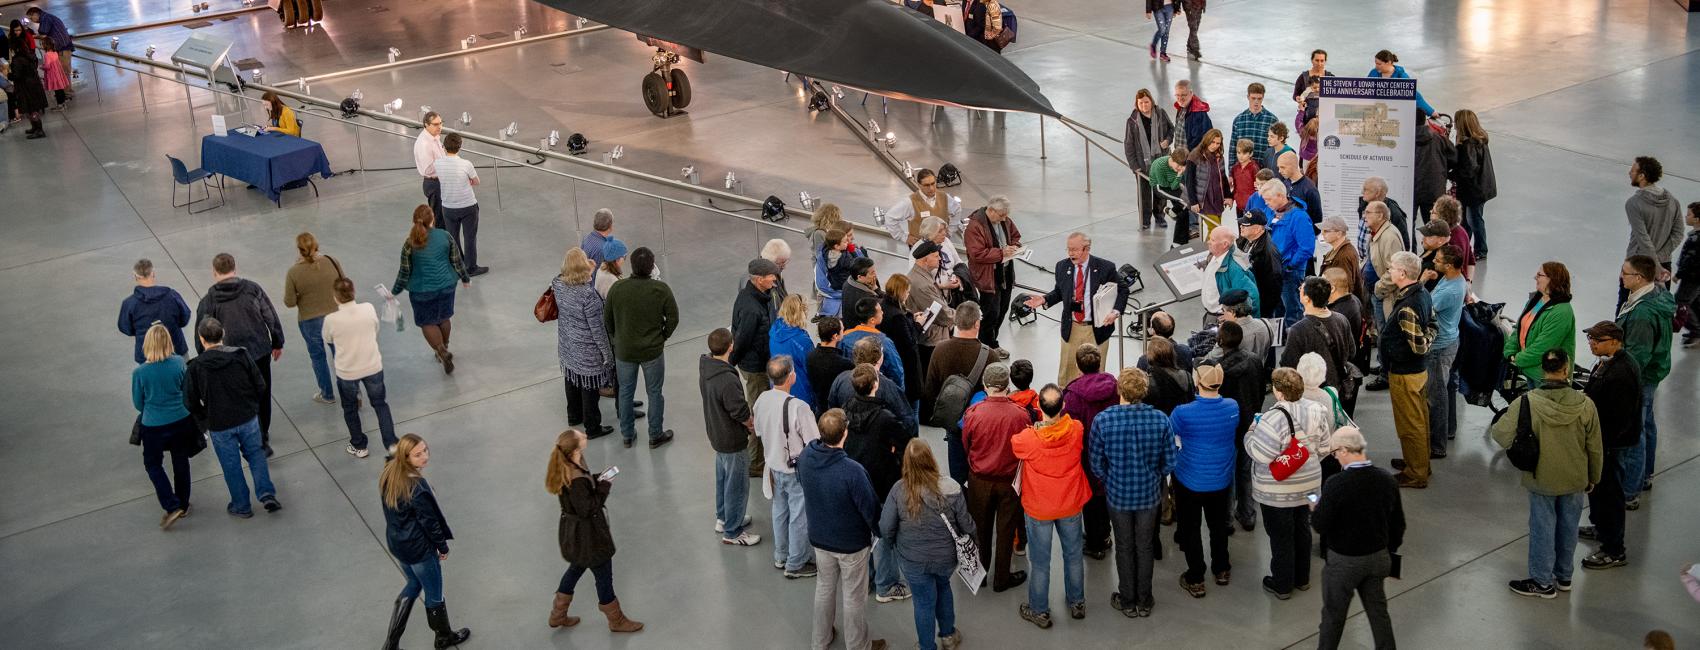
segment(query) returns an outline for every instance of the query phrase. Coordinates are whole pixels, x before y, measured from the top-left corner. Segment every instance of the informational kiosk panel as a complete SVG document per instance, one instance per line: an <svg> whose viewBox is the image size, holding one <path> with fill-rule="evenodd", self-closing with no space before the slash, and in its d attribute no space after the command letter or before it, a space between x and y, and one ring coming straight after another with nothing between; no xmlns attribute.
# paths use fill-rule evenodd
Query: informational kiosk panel
<svg viewBox="0 0 1700 650"><path fill-rule="evenodd" d="M1409 214L1417 213L1413 201L1415 134L1417 128L1427 128L1415 106L1417 86L1415 79L1322 77L1319 107L1318 188L1322 198L1324 216L1341 216L1349 226L1351 239L1355 240L1358 224L1357 207L1364 179L1375 175L1386 180L1390 196Z"/></svg>

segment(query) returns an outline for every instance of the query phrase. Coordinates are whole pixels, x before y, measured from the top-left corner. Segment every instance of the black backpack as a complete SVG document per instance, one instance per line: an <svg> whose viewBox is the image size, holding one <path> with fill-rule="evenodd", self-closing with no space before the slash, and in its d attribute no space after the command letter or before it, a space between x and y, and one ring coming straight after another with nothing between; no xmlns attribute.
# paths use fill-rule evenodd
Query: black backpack
<svg viewBox="0 0 1700 650"><path fill-rule="evenodd" d="M1532 426L1529 401L1532 397L1525 395L1519 414L1515 437L1511 445L1507 450L1507 456L1514 467L1531 473L1536 471L1540 454L1540 445L1539 440Z"/></svg>
<svg viewBox="0 0 1700 650"><path fill-rule="evenodd" d="M946 378L934 400L931 425L946 428L962 419L986 365L990 350L987 346L981 344L974 368L967 375L957 374Z"/></svg>

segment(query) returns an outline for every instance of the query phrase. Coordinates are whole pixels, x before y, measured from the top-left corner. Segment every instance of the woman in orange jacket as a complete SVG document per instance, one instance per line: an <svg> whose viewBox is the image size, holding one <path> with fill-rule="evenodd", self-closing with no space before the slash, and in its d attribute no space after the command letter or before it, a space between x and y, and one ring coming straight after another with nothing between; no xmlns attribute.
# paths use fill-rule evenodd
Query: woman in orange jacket
<svg viewBox="0 0 1700 650"><path fill-rule="evenodd" d="M1039 409L1043 420L1011 438L1012 451L1021 464L1017 481L1026 518L1029 553L1028 601L1019 608L1021 617L1044 630L1052 625L1048 602L1050 551L1053 530L1060 539L1063 554L1065 594L1071 618L1082 619L1086 615L1083 579L1083 507L1092 495L1081 460L1084 443L1082 425L1063 413L1062 390L1054 384L1048 384L1039 391Z"/></svg>

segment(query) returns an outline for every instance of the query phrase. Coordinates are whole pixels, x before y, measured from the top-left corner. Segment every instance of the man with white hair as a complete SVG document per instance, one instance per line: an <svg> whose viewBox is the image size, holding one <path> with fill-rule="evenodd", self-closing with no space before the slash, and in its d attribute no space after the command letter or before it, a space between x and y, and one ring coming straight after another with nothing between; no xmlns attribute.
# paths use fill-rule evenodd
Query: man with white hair
<svg viewBox="0 0 1700 650"><path fill-rule="evenodd" d="M921 239L910 245L912 254L923 242L931 242L940 249L939 263L933 275L933 284L941 289L955 289L960 287L964 280L953 273L956 265L962 261L957 248L949 238L948 224L943 218L930 217L921 221L920 231Z"/></svg>
<svg viewBox="0 0 1700 650"><path fill-rule="evenodd" d="M1060 320L1062 342L1057 385L1065 386L1081 373L1075 363L1075 353L1080 345L1090 342L1102 346L1114 332L1116 321L1126 306L1129 294L1128 288L1118 282L1120 277L1114 263L1106 259L1091 255L1091 238L1079 231L1069 234L1066 243L1068 256L1056 264L1054 271L1055 284L1049 293L1029 297L1025 304L1032 308L1043 308L1061 303L1064 311ZM1110 310L1100 310L1094 297L1106 285L1113 286L1114 300Z"/></svg>
<svg viewBox="0 0 1700 650"><path fill-rule="evenodd" d="M1185 78L1175 83L1175 101L1173 107L1176 112L1174 121L1176 129L1183 132L1185 147L1189 152L1196 148L1206 133L1214 128L1209 115L1209 105L1194 93L1191 82Z"/></svg>
<svg viewBox="0 0 1700 650"><path fill-rule="evenodd" d="M789 245L784 239L776 238L768 240L760 252L760 257L773 262L780 272L774 287L770 292L773 298L771 304L777 315L777 308L789 294L787 290L783 273L792 255L792 251Z"/></svg>
<svg viewBox="0 0 1700 650"><path fill-rule="evenodd" d="M915 178L919 190L911 193L886 211L886 220L883 225L893 238L905 242L905 246L913 246L922 239L921 226L925 219L932 217L954 221L960 218L961 199L938 189L936 174L932 170L923 168L916 171Z"/></svg>
<svg viewBox="0 0 1700 650"><path fill-rule="evenodd" d="M1208 237L1209 258L1204 269L1204 276L1208 280L1201 285L1201 304L1213 321L1222 315L1221 295L1235 289L1242 289L1248 292L1252 310L1256 310L1259 294L1255 280L1251 272L1251 257L1235 247L1236 234L1228 228L1218 228L1211 231Z"/></svg>
<svg viewBox="0 0 1700 650"><path fill-rule="evenodd" d="M1396 288L1392 292L1393 307L1380 334L1379 347L1393 409L1396 430L1404 457L1392 461L1393 468L1401 472L1397 478L1399 487L1426 488L1429 480L1429 409L1424 393L1427 378L1426 359L1436 335L1430 294L1420 283L1421 261L1417 254L1401 250L1393 256L1389 265L1391 278Z"/></svg>
<svg viewBox="0 0 1700 650"><path fill-rule="evenodd" d="M1002 195L991 197L985 206L970 215L964 234L968 265L973 286L979 291L983 318L979 335L981 342L998 349L998 332L1012 299L1015 278L1014 257L1021 247L1021 234L1011 218L1009 199Z"/></svg>
<svg viewBox="0 0 1700 650"><path fill-rule="evenodd" d="M1323 607L1318 648L1328 650L1338 647L1354 592L1362 599L1376 648L1394 648L1393 632L1382 582L1391 574L1392 558L1402 544L1406 523L1396 482L1387 472L1371 465L1362 433L1355 427L1342 427L1331 436L1332 454L1343 470L1325 483L1311 517L1314 528L1329 541L1322 578Z"/></svg>
<svg viewBox="0 0 1700 650"><path fill-rule="evenodd" d="M1315 250L1315 230L1306 213L1290 200L1286 186L1279 183L1267 183L1260 187L1260 194L1271 210L1270 223L1271 239L1280 255L1282 268L1281 299L1284 326L1290 328L1304 315L1299 296L1299 286L1309 273Z"/></svg>
<svg viewBox="0 0 1700 650"><path fill-rule="evenodd" d="M1371 203L1379 201L1386 207L1389 219L1399 233L1401 241L1407 242L1411 240L1408 235L1407 214L1399 204L1388 195L1389 189L1384 178L1372 175L1363 181L1357 212L1359 216L1356 239L1357 249L1361 252L1367 252L1370 238L1370 230L1364 216L1365 209Z"/></svg>

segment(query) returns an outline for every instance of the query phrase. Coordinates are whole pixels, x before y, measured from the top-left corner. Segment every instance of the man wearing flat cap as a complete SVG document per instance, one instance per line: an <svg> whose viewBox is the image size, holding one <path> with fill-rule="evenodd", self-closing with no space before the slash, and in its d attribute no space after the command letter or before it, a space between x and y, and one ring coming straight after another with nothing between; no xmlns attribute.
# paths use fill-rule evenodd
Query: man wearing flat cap
<svg viewBox="0 0 1700 650"><path fill-rule="evenodd" d="M916 321L924 327L919 347L920 368L925 368L935 345L947 340L951 334L950 328L955 319L955 312L943 291L957 286L959 280L954 274L938 275L943 250L940 245L930 240L922 240L912 250L914 265L907 274L911 287L903 308L912 313L927 313L936 303L940 308L936 315ZM936 280L941 277L945 278L945 286L940 286ZM902 314L888 314L887 318L906 317Z"/></svg>
<svg viewBox="0 0 1700 650"><path fill-rule="evenodd" d="M1282 314L1281 296L1283 276L1281 254L1272 241L1268 227L1268 214L1263 209L1252 209L1239 216L1240 237L1237 242L1238 248L1249 256L1252 275L1258 291L1258 299L1254 304L1253 315L1264 318L1273 318Z"/></svg>
<svg viewBox="0 0 1700 650"><path fill-rule="evenodd" d="M1598 357L1585 392L1598 411L1605 457L1599 483L1589 494L1591 526L1582 526L1578 534L1585 539L1598 539L1600 550L1581 561L1584 568L1600 570L1623 566L1627 563L1625 544L1625 493L1623 485L1622 457L1642 441L1642 383L1639 370L1624 346L1624 331L1615 322L1606 320L1584 330L1591 353Z"/></svg>
<svg viewBox="0 0 1700 650"><path fill-rule="evenodd" d="M770 387L764 369L770 356L769 333L775 308L770 292L776 283L780 270L774 262L759 257L749 262L747 268L749 278L735 300L731 327L734 339L729 362L737 368L744 383L747 402L753 407L760 394ZM750 448L751 460L749 476L760 477L765 470L761 444L756 442L752 431Z"/></svg>
<svg viewBox="0 0 1700 650"><path fill-rule="evenodd" d="M1061 303L1063 308L1060 320L1062 341L1057 385L1065 386L1081 373L1075 363L1075 353L1080 345L1090 342L1102 346L1114 332L1116 320L1126 307L1129 294L1128 288L1118 282L1120 276L1113 261L1091 255L1091 239L1082 232L1073 232L1066 240L1067 257L1057 263L1054 272L1055 283L1050 293L1029 297L1025 305L1037 309ZM1114 304L1108 309L1101 309L1093 298L1102 287L1114 285Z"/></svg>

